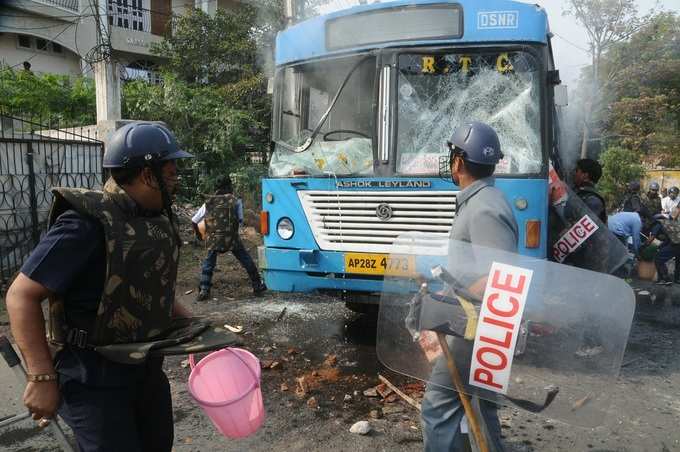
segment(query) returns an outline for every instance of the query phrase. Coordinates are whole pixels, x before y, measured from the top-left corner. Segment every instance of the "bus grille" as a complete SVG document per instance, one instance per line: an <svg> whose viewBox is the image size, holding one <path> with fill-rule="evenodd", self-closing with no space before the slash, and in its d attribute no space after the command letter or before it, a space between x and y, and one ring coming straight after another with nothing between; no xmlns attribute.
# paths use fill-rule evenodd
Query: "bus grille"
<svg viewBox="0 0 680 452"><path fill-rule="evenodd" d="M438 247L446 245L456 208L456 191L316 191L298 191L301 203L317 243L322 250L389 253L392 245L399 236L408 232L424 232L432 241L431 246ZM378 209L382 212L383 220L378 215Z"/></svg>

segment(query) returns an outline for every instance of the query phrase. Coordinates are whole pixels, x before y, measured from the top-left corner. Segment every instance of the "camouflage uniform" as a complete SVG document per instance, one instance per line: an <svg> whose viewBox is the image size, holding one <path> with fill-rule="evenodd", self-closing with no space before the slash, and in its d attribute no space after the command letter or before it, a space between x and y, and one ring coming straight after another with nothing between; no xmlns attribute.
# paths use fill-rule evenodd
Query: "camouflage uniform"
<svg viewBox="0 0 680 452"><path fill-rule="evenodd" d="M255 294L261 294L266 288L252 259L239 238L238 230L241 219L237 211L240 202L237 197L230 193L209 195L205 203L206 247L208 252L201 269L198 300L202 301L208 298L212 284L212 278L218 254L231 251L246 271L248 275Z"/></svg>
<svg viewBox="0 0 680 452"><path fill-rule="evenodd" d="M73 209L85 216L98 220L104 229L107 273L94 325L76 325L64 308L63 298L57 297L50 298L50 323L48 338L53 345L62 346L67 343L84 348L93 348L108 358L121 363L134 364L145 360L152 351L184 343L192 349L185 352L214 349L216 344L224 345L236 342L234 336L223 330L210 330L211 334L206 340L192 341L192 338L209 328L206 322L173 322L172 316L180 246L167 216L140 211L137 205L113 179L108 179L103 192L72 188L53 188L54 201L49 218L50 225L66 210ZM170 353L180 353L176 346Z"/></svg>
<svg viewBox="0 0 680 452"><path fill-rule="evenodd" d="M647 193L647 195L643 197L642 201L651 216L653 216L661 213L662 209L661 202L661 198L655 193Z"/></svg>
<svg viewBox="0 0 680 452"><path fill-rule="evenodd" d="M234 241L238 235L239 222L236 216L236 210L237 198L232 194L217 195L209 196L206 201L206 215L205 219L206 229L206 245L209 251L225 252L231 249Z"/></svg>

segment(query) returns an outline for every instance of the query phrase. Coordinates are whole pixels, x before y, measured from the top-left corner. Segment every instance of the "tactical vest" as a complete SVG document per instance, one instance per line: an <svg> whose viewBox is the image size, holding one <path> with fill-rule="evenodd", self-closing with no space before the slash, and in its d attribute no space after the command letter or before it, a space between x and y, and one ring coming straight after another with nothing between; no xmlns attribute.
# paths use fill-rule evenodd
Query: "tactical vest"
<svg viewBox="0 0 680 452"><path fill-rule="evenodd" d="M650 197L646 194L642 199L643 204L645 205L650 215L653 216L661 213L662 208L661 203L661 199L657 196Z"/></svg>
<svg viewBox="0 0 680 452"><path fill-rule="evenodd" d="M239 221L236 214L237 198L232 194L216 195L208 196L206 200L206 213L205 217L206 235L206 246L211 251L225 252L231 249L234 241L238 234Z"/></svg>
<svg viewBox="0 0 680 452"><path fill-rule="evenodd" d="M664 232L670 242L676 245L680 244L680 222L672 220L666 219L660 219L659 222L662 226L664 228Z"/></svg>
<svg viewBox="0 0 680 452"><path fill-rule="evenodd" d="M97 220L104 227L107 274L95 321L86 331L86 338L80 346L97 346L150 341L161 336L170 326L175 295L175 287L179 255L179 245L175 238L170 221L165 215L142 213L137 205L113 180L109 178L103 192L72 188L56 188L52 190L54 198L49 217L49 226L53 224L61 213L71 208L83 215ZM59 345L72 341L67 337L72 331L74 325L67 325L62 299L50 299L50 319L49 338L52 343Z"/></svg>
<svg viewBox="0 0 680 452"><path fill-rule="evenodd" d="M594 197L598 199L602 202L603 210L600 212L596 212L600 220L606 225L607 223L606 204L604 198L592 187L586 185L581 187L577 191L577 195L585 202L588 197Z"/></svg>

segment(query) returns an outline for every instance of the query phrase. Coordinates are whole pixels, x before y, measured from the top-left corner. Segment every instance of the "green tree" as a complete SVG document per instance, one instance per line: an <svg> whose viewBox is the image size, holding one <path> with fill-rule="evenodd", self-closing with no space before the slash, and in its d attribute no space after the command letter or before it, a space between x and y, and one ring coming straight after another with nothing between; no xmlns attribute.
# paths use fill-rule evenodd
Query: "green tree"
<svg viewBox="0 0 680 452"><path fill-rule="evenodd" d="M214 182L220 175L238 172L247 165L246 151L267 151L269 145L270 99L266 92L267 79L264 73L266 42L277 28L276 0L267 0L268 9L263 10L244 5L233 11L220 10L212 17L199 10L192 10L183 16L175 18L172 33L163 42L151 49L164 61L161 65L163 85L158 87L138 80L124 85L123 113L126 118L164 121L170 126L184 146L197 156L188 163L187 181L183 185L192 189L185 195L193 197L212 189ZM251 190L259 181L252 180Z"/></svg>
<svg viewBox="0 0 680 452"><path fill-rule="evenodd" d="M672 13L664 13L656 16L645 26L632 36L630 40L616 45L603 57L603 67L617 68L616 75L610 79L606 95L610 114L605 126L605 133L615 139L620 145L642 153L643 162L649 166L667 166L671 167L680 165L680 154L678 150L680 143L680 44L680 17Z"/></svg>
<svg viewBox="0 0 680 452"><path fill-rule="evenodd" d="M644 168L641 163L639 154L629 149L616 146L610 147L601 154L600 159L603 169L603 175L598 184L598 188L604 197L610 209L618 205L620 201L621 193L624 193L628 182L641 179L645 172Z"/></svg>
<svg viewBox="0 0 680 452"><path fill-rule="evenodd" d="M581 149L581 157L586 158L589 130L594 129L599 118L597 113L600 107L600 92L602 88L602 79L608 79L612 74L601 74L601 61L604 54L615 44L627 40L647 22L651 14L644 17L639 17L635 0L568 0L568 7L563 13L574 17L584 28L588 37L590 54L592 59L590 79L590 94L589 101L585 103L584 122Z"/></svg>
<svg viewBox="0 0 680 452"><path fill-rule="evenodd" d="M0 68L0 108L6 113L24 117L37 122L46 121L58 122L63 126L75 126L95 123L96 115L95 90L93 81L84 77L70 78L72 77L46 73L38 75L24 70L14 70L10 68Z"/></svg>

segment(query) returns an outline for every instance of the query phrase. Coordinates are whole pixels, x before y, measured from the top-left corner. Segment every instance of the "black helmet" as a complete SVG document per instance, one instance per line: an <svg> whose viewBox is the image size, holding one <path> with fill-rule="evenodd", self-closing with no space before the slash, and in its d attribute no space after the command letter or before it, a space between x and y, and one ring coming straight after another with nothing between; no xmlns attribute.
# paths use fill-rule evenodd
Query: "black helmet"
<svg viewBox="0 0 680 452"><path fill-rule="evenodd" d="M641 187L640 182L636 180L637 181L632 181L627 184L627 190L634 193L637 192L639 192Z"/></svg>
<svg viewBox="0 0 680 452"><path fill-rule="evenodd" d="M465 160L482 165L496 165L503 157L498 136L494 129L485 123L474 121L457 128L447 144L452 151L463 151Z"/></svg>
<svg viewBox="0 0 680 452"><path fill-rule="evenodd" d="M145 166L164 161L193 157L193 155L180 149L176 139L171 131L166 127L160 124L144 122L132 122L115 131L107 144L103 159L103 168L131 168Z"/></svg>
<svg viewBox="0 0 680 452"><path fill-rule="evenodd" d="M659 191L660 187L658 183L654 181L650 183L649 188L650 191Z"/></svg>
<svg viewBox="0 0 680 452"><path fill-rule="evenodd" d="M674 186L672 187L670 187L668 191L669 194L673 194L677 195L680 194L680 189L677 188L679 187Z"/></svg>

